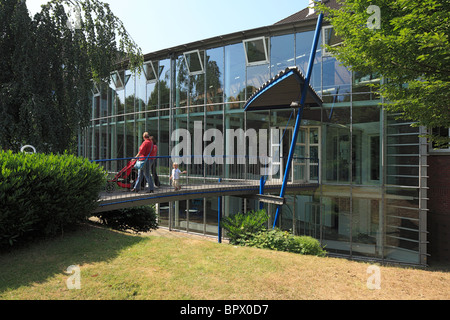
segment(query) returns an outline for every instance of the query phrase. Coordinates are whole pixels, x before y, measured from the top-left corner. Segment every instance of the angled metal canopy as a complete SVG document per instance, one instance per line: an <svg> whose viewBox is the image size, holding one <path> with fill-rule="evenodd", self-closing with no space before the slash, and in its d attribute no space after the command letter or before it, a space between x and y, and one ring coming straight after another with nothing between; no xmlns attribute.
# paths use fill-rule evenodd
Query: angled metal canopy
<svg viewBox="0 0 450 320"><path fill-rule="evenodd" d="M282 109L294 107L300 107L300 102L303 90L306 83L305 78L301 72L297 67L289 67L267 82L252 95L244 106L244 111L253 111L275 109ZM322 100L311 86L308 85L307 95L305 102L305 106L322 106Z"/></svg>
<svg viewBox="0 0 450 320"><path fill-rule="evenodd" d="M323 13L320 13L318 17L315 34L312 45L306 77L304 78L296 68L289 68L267 83L252 96L244 106L245 111L257 110L276 109L290 107L299 107L289 153L280 194L280 198L284 198L295 147L301 123L304 108L307 104L315 102L321 106L321 100L310 86L310 81L314 64L315 55L317 48L323 20ZM278 205L273 224L274 229L276 226L281 206Z"/></svg>

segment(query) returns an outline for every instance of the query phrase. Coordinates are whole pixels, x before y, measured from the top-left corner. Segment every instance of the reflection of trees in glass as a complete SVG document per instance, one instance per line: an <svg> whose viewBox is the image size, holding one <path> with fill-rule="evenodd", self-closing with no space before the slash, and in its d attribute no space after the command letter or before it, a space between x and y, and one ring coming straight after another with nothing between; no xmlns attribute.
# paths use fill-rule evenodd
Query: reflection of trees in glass
<svg viewBox="0 0 450 320"><path fill-rule="evenodd" d="M189 75L187 67L185 61L184 56L180 56L177 60L176 65L177 74L176 75L176 88L175 103L174 107L181 107L187 105L187 99L189 80Z"/></svg>
<svg viewBox="0 0 450 320"><path fill-rule="evenodd" d="M210 61L211 57L207 56L206 80L206 87L207 103L218 103L223 102L223 86L221 82L221 72L219 67L216 61Z"/></svg>
<svg viewBox="0 0 450 320"><path fill-rule="evenodd" d="M181 58L177 60L177 69L176 106L186 106L188 94L190 96L189 105L200 105L205 103L205 93L206 95L206 103L219 103L223 101L223 86L221 80L221 71L216 61L212 61L210 56L206 56L206 73L194 75L189 75L188 69L186 65L185 60Z"/></svg>

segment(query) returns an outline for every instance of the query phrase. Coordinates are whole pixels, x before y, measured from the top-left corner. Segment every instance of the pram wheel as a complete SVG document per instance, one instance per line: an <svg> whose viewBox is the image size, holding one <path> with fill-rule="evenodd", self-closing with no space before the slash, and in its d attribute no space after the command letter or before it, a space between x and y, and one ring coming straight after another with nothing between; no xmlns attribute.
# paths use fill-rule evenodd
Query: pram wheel
<svg viewBox="0 0 450 320"><path fill-rule="evenodd" d="M105 189L107 193L111 193L114 192L115 188L115 183L111 181L108 181L106 185Z"/></svg>

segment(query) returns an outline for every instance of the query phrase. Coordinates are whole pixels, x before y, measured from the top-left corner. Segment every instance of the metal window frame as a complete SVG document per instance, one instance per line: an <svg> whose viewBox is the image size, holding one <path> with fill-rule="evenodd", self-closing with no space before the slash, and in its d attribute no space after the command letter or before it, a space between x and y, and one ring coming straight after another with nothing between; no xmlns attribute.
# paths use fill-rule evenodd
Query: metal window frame
<svg viewBox="0 0 450 320"><path fill-rule="evenodd" d="M199 48L198 49L186 52L183 53L183 54L186 65L188 69L189 75L196 75L203 74L205 73L205 69L204 62L202 59ZM188 58L189 55L195 54L196 52L201 66L201 70L193 71L191 71L190 64Z"/></svg>
<svg viewBox="0 0 450 320"><path fill-rule="evenodd" d="M125 70L116 70L110 73L111 77L111 78L116 88L116 90L123 90L128 82L130 75L127 76ZM118 78L114 78L114 75L118 76L116 77ZM118 79L120 82L120 83L117 81ZM123 73L123 77L121 76Z"/></svg>
<svg viewBox="0 0 450 320"><path fill-rule="evenodd" d="M143 70L146 80L147 84L151 83L155 83L159 81L159 74L155 68L153 61L145 61L143 65ZM150 74L146 71L148 71L147 68L150 67L154 75L154 78L150 78Z"/></svg>
<svg viewBox="0 0 450 320"><path fill-rule="evenodd" d="M246 62L246 66L253 66L266 64L270 63L270 61L268 49L268 44L267 42L269 38L262 36L263 37L259 37L248 39L246 39L242 41L244 49ZM265 60L262 60L254 62L249 62L248 55L247 47L246 44L250 42L254 42L255 41L262 41L263 43L265 56Z"/></svg>
<svg viewBox="0 0 450 320"><path fill-rule="evenodd" d="M327 30L334 29L333 26L324 26L322 29L322 56L331 56L331 53L327 51L325 45L328 45L327 36ZM344 42L342 41L338 43L331 46L334 47L341 45Z"/></svg>

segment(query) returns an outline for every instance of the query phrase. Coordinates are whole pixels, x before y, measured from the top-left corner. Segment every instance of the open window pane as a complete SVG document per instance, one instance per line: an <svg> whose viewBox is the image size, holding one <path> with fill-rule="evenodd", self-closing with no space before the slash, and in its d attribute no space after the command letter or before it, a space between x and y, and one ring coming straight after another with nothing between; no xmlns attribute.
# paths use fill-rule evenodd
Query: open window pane
<svg viewBox="0 0 450 320"><path fill-rule="evenodd" d="M205 54L201 55L200 50L196 50L194 51L184 53L185 60L188 68L189 72L190 75L194 75L204 73L204 68L202 56Z"/></svg>
<svg viewBox="0 0 450 320"><path fill-rule="evenodd" d="M99 96L101 92L100 89L99 85L94 81L91 82L93 82L92 86L93 84L91 91L92 89L93 96Z"/></svg>
<svg viewBox="0 0 450 320"><path fill-rule="evenodd" d="M111 73L111 77L114 84L116 88L116 90L119 90L124 89L124 88L128 81L130 77L130 75L126 75L125 70L121 70L123 71L115 71Z"/></svg>
<svg viewBox="0 0 450 320"><path fill-rule="evenodd" d="M144 63L144 73L148 83L158 81L158 74L157 72L159 63L157 62L156 62L149 61Z"/></svg>
<svg viewBox="0 0 450 320"><path fill-rule="evenodd" d="M342 39L336 35L334 30L333 27L325 27L323 30L323 44L326 45L333 47L340 45L342 43ZM325 55L330 55L330 54L326 49L324 46L323 53Z"/></svg>
<svg viewBox="0 0 450 320"><path fill-rule="evenodd" d="M267 51L268 46L264 37L260 37L262 38L258 38L246 40L243 41L246 57L247 65L252 65L268 63L269 62L268 55L268 49Z"/></svg>

